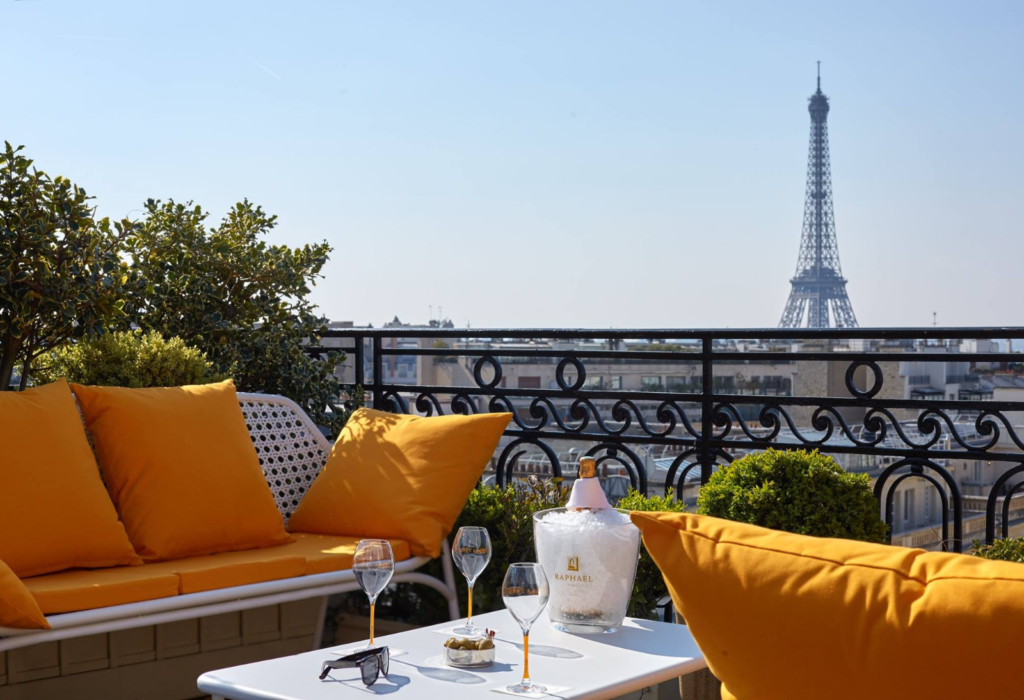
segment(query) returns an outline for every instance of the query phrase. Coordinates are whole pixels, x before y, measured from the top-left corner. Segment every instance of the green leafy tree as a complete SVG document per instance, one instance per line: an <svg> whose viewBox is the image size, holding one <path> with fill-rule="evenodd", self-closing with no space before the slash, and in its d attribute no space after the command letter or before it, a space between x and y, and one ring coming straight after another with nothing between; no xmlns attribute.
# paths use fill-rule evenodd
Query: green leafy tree
<svg viewBox="0 0 1024 700"><path fill-rule="evenodd" d="M136 388L145 387L163 387L202 384L222 379L202 352L185 344L180 338L166 339L156 331L146 333L137 330L111 333L70 344L56 350L41 360L35 375L37 379L48 382L64 378L79 384Z"/></svg>
<svg viewBox="0 0 1024 700"><path fill-rule="evenodd" d="M109 219L96 220L86 191L62 177L52 178L31 166L33 161L20 154L23 148L6 143L0 155L0 391L9 388L15 367L21 365L21 387L25 387L31 365L37 357L74 339L103 333L107 325L122 316L121 290L126 278L126 267L118 255L131 224L126 221L111 225Z"/></svg>
<svg viewBox="0 0 1024 700"><path fill-rule="evenodd" d="M768 450L752 453L718 470L700 490L697 503L698 513L795 533L823 537L832 537L883 543L889 543L888 529L883 521L867 475L846 472L830 457L815 452Z"/></svg>
<svg viewBox="0 0 1024 700"><path fill-rule="evenodd" d="M308 298L331 250L327 243L294 247L267 244L265 236L276 227L276 219L246 200L237 204L217 226L207 229L208 214L195 204L147 200L144 216L128 240L128 254L131 264L126 309L128 320L144 330L155 330L167 337L175 336L204 352L217 373L233 376L239 390L280 394L295 400L318 424L330 426L336 433L346 416L329 408L339 402L340 385L333 371L344 355L329 352L319 359L306 355L304 345L318 343L327 323Z"/></svg>

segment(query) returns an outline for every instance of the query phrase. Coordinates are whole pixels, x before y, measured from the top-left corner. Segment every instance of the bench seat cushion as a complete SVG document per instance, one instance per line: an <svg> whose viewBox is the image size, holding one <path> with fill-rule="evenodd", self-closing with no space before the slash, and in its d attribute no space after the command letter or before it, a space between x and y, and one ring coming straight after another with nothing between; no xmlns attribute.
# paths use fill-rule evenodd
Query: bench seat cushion
<svg viewBox="0 0 1024 700"><path fill-rule="evenodd" d="M106 569L74 570L25 579L24 583L45 615L87 610L175 596L179 593L179 578L172 573L152 572L148 566L131 566Z"/></svg>
<svg viewBox="0 0 1024 700"><path fill-rule="evenodd" d="M35 599L44 615L93 609L154 599L350 569L358 537L334 536L298 533L292 543L274 547L201 556L137 566L90 570L73 570L26 579L24 585ZM400 540L391 540L396 562L411 557L408 543Z"/></svg>
<svg viewBox="0 0 1024 700"><path fill-rule="evenodd" d="M179 593L188 594L303 576L305 572L305 559L296 553L289 551L292 545L275 547L224 553L149 564L143 568L159 573L175 575L179 580Z"/></svg>
<svg viewBox="0 0 1024 700"><path fill-rule="evenodd" d="M304 557L305 563L305 575L311 575L351 569L357 543L362 538L354 537L299 533L292 533L297 542L280 548ZM411 555L409 544L403 540L391 539L390 541L396 562L408 559Z"/></svg>
<svg viewBox="0 0 1024 700"><path fill-rule="evenodd" d="M951 642L968 645L973 656L992 669L1016 669L1024 642L1024 566L1018 563L982 560L971 556L792 534L716 518L682 513L633 513L631 517L642 532L644 544L663 573L671 595L715 676L723 682L722 700L801 700L842 699L903 700L907 698L997 698L1020 697L1006 685L1014 683L1006 673L945 673Z"/></svg>

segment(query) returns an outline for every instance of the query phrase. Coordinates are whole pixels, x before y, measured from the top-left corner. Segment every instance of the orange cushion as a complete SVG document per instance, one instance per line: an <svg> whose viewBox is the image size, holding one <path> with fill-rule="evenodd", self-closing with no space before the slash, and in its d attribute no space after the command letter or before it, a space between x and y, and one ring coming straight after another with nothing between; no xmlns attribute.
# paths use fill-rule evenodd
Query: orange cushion
<svg viewBox="0 0 1024 700"><path fill-rule="evenodd" d="M150 562L282 544L291 541L261 468L237 400L234 384L230 380L212 385L139 389L73 386L95 446L108 489L138 554Z"/></svg>
<svg viewBox="0 0 1024 700"><path fill-rule="evenodd" d="M282 549L305 559L305 574L310 575L351 569L356 546L361 538L318 534L292 533L296 542L286 545ZM390 540L396 562L403 561L411 557L409 545L405 541L394 539Z"/></svg>
<svg viewBox="0 0 1024 700"><path fill-rule="evenodd" d="M73 612L176 596L179 588L178 579L174 574L153 572L147 565L96 570L74 570L27 579L23 582L45 614Z"/></svg>
<svg viewBox="0 0 1024 700"><path fill-rule="evenodd" d="M0 561L0 626L25 629L49 629L50 627L39 605L24 584L3 561Z"/></svg>
<svg viewBox="0 0 1024 700"><path fill-rule="evenodd" d="M16 575L23 578L73 567L102 567L140 563L105 489L67 381L61 380L22 392L0 392L0 557Z"/></svg>
<svg viewBox="0 0 1024 700"><path fill-rule="evenodd" d="M0 561L0 626L16 626L14 617L5 617L6 606L17 605L28 614L34 606L42 609L36 621L41 625L47 624L41 615L77 611L276 580L350 569L358 537L295 534L295 541L281 546L195 557L138 566L96 570L76 570L27 579L24 584L11 574L10 580L4 578L4 564ZM400 540L391 540L396 561L407 560L410 556L408 544ZM19 586L25 592L21 601L17 595ZM32 617L23 617L24 627Z"/></svg>
<svg viewBox="0 0 1024 700"><path fill-rule="evenodd" d="M685 618L713 673L722 681L724 700L819 700L823 698L871 698L877 700L904 700L908 698L1008 698L1006 673L943 673L941 660L948 657L951 640L971 648L971 654L993 669L1015 669L1024 641L1024 565L982 560L969 556L791 534L709 517L678 513L632 513L630 517L642 531L644 543L664 575L674 602Z"/></svg>
<svg viewBox="0 0 1024 700"><path fill-rule="evenodd" d="M456 415L428 418L360 409L349 418L327 461L289 521L291 531L406 540L413 555L439 556L442 540L446 537L489 461L512 415L499 413L470 416Z"/></svg>
<svg viewBox="0 0 1024 700"><path fill-rule="evenodd" d="M176 575L179 581L179 593L186 594L303 576L305 572L305 560L297 554L288 551L293 544L277 547L224 553L149 564L143 568L155 573Z"/></svg>

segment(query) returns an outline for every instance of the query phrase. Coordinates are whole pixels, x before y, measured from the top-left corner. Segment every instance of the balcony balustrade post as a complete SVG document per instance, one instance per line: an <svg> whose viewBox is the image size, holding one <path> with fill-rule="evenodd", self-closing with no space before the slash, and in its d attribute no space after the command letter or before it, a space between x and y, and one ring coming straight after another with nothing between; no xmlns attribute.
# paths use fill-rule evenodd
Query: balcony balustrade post
<svg viewBox="0 0 1024 700"><path fill-rule="evenodd" d="M713 386L713 367L712 354L713 341L711 336L704 336L702 340L702 382L701 429L699 441L699 451L701 462L701 485L706 484L712 475L712 466L710 442L713 431L713 418L712 414L713 406L712 398Z"/></svg>
<svg viewBox="0 0 1024 700"><path fill-rule="evenodd" d="M365 384L364 371L364 339L361 335L354 338L355 343L354 348L354 360L355 364L354 371L354 386L361 386Z"/></svg>
<svg viewBox="0 0 1024 700"><path fill-rule="evenodd" d="M373 394L373 408L379 410L384 410L384 390L382 378L383 374L382 340L380 336L373 336L372 380Z"/></svg>

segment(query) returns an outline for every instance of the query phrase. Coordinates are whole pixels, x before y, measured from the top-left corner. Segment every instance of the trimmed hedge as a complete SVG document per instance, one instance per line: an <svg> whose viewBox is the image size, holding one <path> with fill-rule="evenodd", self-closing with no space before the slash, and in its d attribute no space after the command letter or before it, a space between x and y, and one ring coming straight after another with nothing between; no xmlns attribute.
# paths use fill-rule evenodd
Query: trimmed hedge
<svg viewBox="0 0 1024 700"><path fill-rule="evenodd" d="M890 542L888 529L883 521L867 475L846 472L830 457L814 452L769 450L750 454L718 470L700 492L697 504L697 513L799 534L883 543Z"/></svg>

